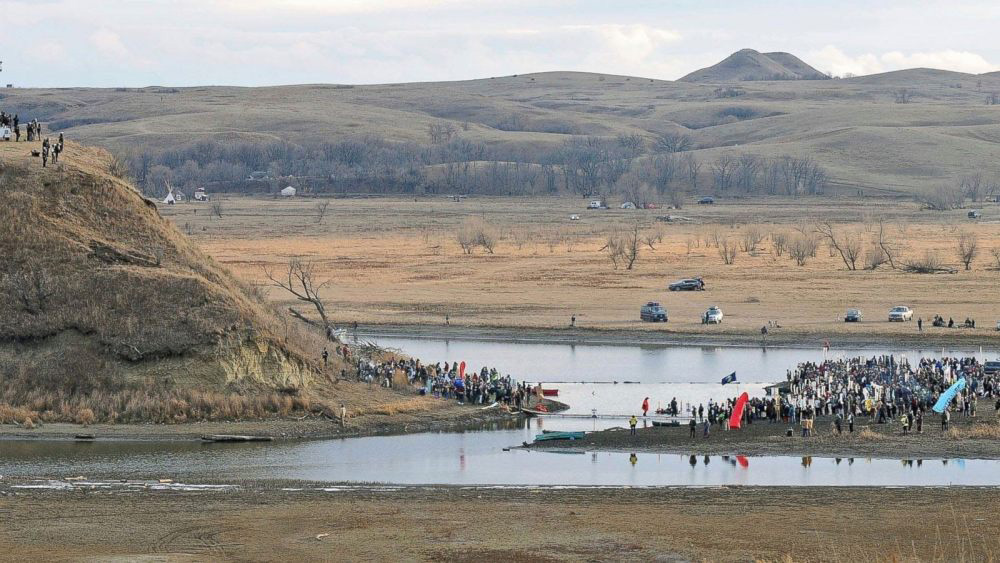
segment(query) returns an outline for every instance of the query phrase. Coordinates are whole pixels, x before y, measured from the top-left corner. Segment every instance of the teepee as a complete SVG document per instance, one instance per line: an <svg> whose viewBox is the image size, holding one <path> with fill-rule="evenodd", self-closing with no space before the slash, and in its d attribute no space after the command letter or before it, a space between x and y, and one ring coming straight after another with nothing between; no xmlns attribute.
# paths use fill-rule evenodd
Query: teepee
<svg viewBox="0 0 1000 563"><path fill-rule="evenodd" d="M172 205L176 203L176 200L172 186L169 183L166 185L168 189L168 195L164 198L163 203L165 204Z"/></svg>

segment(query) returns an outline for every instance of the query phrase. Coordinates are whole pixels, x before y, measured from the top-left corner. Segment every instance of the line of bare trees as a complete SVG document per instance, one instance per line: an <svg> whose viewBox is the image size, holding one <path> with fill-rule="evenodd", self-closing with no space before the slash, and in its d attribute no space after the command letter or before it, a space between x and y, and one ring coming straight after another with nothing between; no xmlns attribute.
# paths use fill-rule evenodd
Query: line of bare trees
<svg viewBox="0 0 1000 563"><path fill-rule="evenodd" d="M750 154L732 155L727 154L719 156L711 165L711 173L714 191L721 194L731 193L781 195L815 195L822 194L827 186L828 176L824 168L810 158L799 158L788 156L773 158L765 158Z"/></svg>

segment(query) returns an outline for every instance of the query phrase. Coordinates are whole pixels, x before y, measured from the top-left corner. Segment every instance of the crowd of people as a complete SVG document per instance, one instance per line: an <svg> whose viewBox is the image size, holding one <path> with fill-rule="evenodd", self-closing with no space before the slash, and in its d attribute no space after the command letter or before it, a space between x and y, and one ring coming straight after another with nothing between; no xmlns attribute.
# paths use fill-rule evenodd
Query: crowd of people
<svg viewBox="0 0 1000 563"><path fill-rule="evenodd" d="M33 155L41 157L43 167L47 167L50 158L53 163L57 163L64 150L64 135L60 133L57 141L53 142L48 137L42 138L42 125L36 118L25 124L26 142L43 142L40 151L33 151ZM19 115L0 111L0 127L10 128L13 142L21 142L21 124Z"/></svg>
<svg viewBox="0 0 1000 563"><path fill-rule="evenodd" d="M502 375L494 368L483 367L478 371L464 371L464 362L425 364L418 359L410 358L379 361L368 358L355 357L350 347L345 345L336 347L335 353L356 369L350 374L346 368L341 370L340 379L351 379L388 388L406 386L420 394L443 399L456 400L459 404L482 405L498 405L511 409L527 407L536 390L524 382L519 382L508 375ZM329 353L325 349L322 355L324 362L328 361Z"/></svg>
<svg viewBox="0 0 1000 563"><path fill-rule="evenodd" d="M977 416L977 398L993 402L994 410L1000 415L1000 373L986 373L983 363L974 357L954 358L923 358L913 365L904 358L885 355L868 358L861 357L825 361L820 363L806 362L787 372L785 384L774 386L775 392L768 396L749 398L744 408L741 421L743 425L761 422L799 424L803 436L811 436L817 416L829 416L835 432L853 432L856 418L864 417L874 424L891 424L898 422L903 433L922 432L925 419L944 392L961 378L966 379L966 387L953 398L948 408L937 419L945 431L953 414L971 417ZM708 436L711 426L718 425L727 430L738 398L704 404L679 406L675 397L666 409L658 409L657 414L688 417L693 438L696 425L702 425L704 435Z"/></svg>

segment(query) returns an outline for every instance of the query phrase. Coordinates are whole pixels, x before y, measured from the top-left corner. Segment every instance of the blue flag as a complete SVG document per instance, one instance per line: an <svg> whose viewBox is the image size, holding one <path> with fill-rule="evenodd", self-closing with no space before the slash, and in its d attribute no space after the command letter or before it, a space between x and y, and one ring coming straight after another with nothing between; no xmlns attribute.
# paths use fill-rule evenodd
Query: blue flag
<svg viewBox="0 0 1000 563"><path fill-rule="evenodd" d="M964 390L966 383L965 377L963 377L945 391L940 397L936 404L934 405L933 410L938 413L942 413L945 411L949 404L958 392Z"/></svg>
<svg viewBox="0 0 1000 563"><path fill-rule="evenodd" d="M734 372L726 376L721 380L721 384L724 385L730 383L736 382L737 377L736 376L736 372Z"/></svg>

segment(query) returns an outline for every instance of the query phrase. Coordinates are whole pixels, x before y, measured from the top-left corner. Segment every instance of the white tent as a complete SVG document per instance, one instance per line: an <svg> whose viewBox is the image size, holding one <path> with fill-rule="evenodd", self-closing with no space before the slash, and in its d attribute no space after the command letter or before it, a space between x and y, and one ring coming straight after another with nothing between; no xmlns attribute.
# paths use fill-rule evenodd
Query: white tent
<svg viewBox="0 0 1000 563"><path fill-rule="evenodd" d="M173 190L171 188L163 201L164 204L168 204L173 205L176 201Z"/></svg>
<svg viewBox="0 0 1000 563"><path fill-rule="evenodd" d="M294 187L288 186L280 191L280 194L285 197L291 197L296 195L296 190Z"/></svg>

